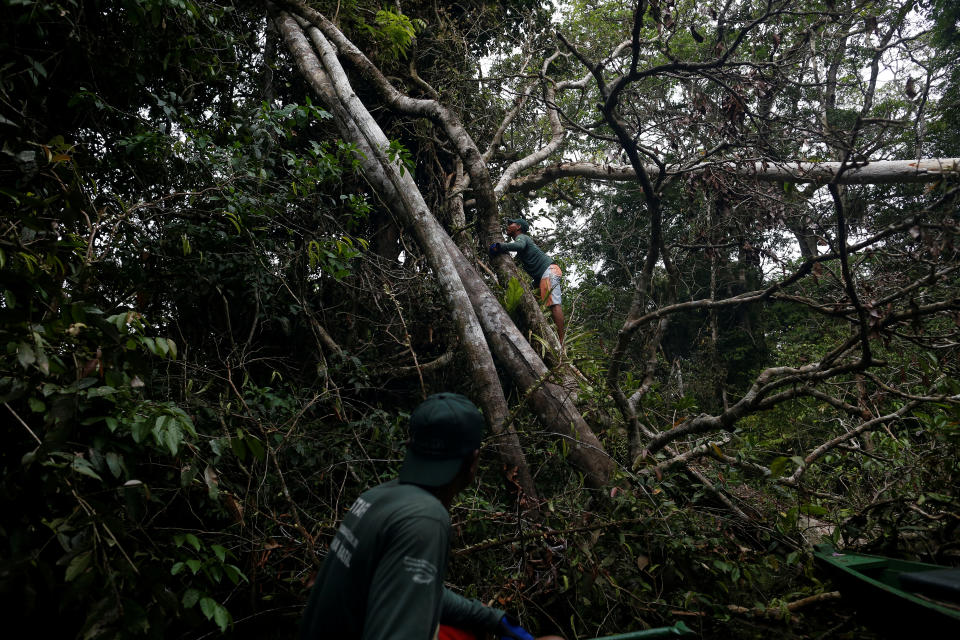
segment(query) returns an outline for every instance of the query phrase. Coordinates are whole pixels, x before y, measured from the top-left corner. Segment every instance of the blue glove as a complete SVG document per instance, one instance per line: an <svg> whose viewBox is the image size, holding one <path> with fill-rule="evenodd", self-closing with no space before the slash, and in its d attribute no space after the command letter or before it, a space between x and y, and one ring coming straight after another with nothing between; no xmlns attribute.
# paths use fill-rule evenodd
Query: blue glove
<svg viewBox="0 0 960 640"><path fill-rule="evenodd" d="M501 253L500 243L492 243L489 247L489 252L491 256L496 255Z"/></svg>
<svg viewBox="0 0 960 640"><path fill-rule="evenodd" d="M521 627L518 620L509 615L505 615L500 621L496 632L501 640L507 639L518 640L535 640L533 636L527 631Z"/></svg>

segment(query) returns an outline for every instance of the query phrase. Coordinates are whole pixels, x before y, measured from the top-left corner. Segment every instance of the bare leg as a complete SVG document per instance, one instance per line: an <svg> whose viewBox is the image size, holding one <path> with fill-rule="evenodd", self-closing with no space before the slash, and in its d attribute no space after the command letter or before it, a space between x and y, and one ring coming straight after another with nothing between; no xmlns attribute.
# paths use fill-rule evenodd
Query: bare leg
<svg viewBox="0 0 960 640"><path fill-rule="evenodd" d="M560 344L563 345L564 339L564 316L562 306L558 304L551 306L551 314L556 327L557 332Z"/></svg>

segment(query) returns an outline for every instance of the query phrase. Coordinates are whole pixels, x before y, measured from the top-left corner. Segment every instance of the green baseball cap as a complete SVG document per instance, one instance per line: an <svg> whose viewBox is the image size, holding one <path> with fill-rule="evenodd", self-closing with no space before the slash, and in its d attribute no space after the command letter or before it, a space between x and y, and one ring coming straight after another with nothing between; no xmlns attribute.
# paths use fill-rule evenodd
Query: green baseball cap
<svg viewBox="0 0 960 640"><path fill-rule="evenodd" d="M446 392L430 396L413 411L410 418L410 438L406 455L399 476L399 482L432 487L442 486L453 480L466 457L480 447L485 423L482 413L469 399L460 394Z"/></svg>
<svg viewBox="0 0 960 640"><path fill-rule="evenodd" d="M507 218L506 220L507 224L515 223L519 225L523 233L527 233L530 227L530 223L524 219L520 218L515 219L511 219Z"/></svg>

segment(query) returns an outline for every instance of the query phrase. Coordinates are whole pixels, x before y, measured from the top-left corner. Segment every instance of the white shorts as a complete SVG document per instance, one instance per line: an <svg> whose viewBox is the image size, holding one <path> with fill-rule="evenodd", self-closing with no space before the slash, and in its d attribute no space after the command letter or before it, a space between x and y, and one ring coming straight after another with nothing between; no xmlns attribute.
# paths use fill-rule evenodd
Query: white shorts
<svg viewBox="0 0 960 640"><path fill-rule="evenodd" d="M539 283L540 290L541 302L545 302L549 306L560 305L562 300L561 295L561 280L562 272L557 264L551 264L543 274Z"/></svg>

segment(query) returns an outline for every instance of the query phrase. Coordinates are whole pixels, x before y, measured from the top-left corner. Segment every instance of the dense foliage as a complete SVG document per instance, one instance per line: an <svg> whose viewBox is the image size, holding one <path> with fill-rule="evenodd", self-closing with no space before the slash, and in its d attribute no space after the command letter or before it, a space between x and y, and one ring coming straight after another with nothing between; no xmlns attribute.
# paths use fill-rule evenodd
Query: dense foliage
<svg viewBox="0 0 960 640"><path fill-rule="evenodd" d="M338 131L328 109L319 105L260 2L68 0L48 2L3 1L0 85L0 398L5 440L0 453L0 602L39 635L83 637L291 636L308 588L342 512L362 489L392 476L402 456L406 415L433 390L474 390L441 289L421 248L361 170L362 151ZM534 628L586 638L683 620L704 633L741 637L856 631L847 611L828 600L794 612L788 603L830 590L808 561L814 537L949 564L960 563L960 430L955 183L851 185L835 201L789 183L758 184L721 169L678 177L659 193L664 253L639 304L634 297L651 234L649 195L636 183L588 183L564 176L537 191L507 190L501 210L540 218L538 239L570 273L565 305L571 324L564 360L576 366L578 404L616 466L607 486L592 489L569 463L571 439L545 427L524 400L526 391L499 372L542 501L537 515L525 512L499 458L485 451L480 482L454 507L455 547L449 582L469 594L522 613ZM956 8L936 0L918 7L898 33L906 44L895 78L880 90L877 123L854 112L870 43L858 43L861 58L837 58L833 103L802 76L807 47L835 36L871 38L829 2L801 11L782 10L744 37L760 71L652 77L628 88L621 117L635 126L636 143L667 163L686 163L721 139L731 157L839 159L861 134L886 157L959 156ZM579 159L602 159L616 140L591 98L566 92L551 100L519 101L528 81L582 76L581 60L568 52L545 65L533 55L557 46L552 27L580 43L580 58L602 57L629 31L636 7L619 4L516 2L492 3L317 3L399 86L456 108L478 141L499 143L488 165L499 172L551 139L551 123L537 110L555 105L580 126L563 153ZM682 442L702 454L679 464L664 452L638 457L638 428L667 430L694 416L724 412L765 369L819 361L856 332L841 305L848 291L838 263L819 266L788 295L746 305L684 308L620 354L621 376L607 377L626 310L728 298L771 285L837 238L832 230L846 213L853 243L913 217L915 222L856 258L877 370L853 370L831 380L835 396L801 395L744 416L722 439L692 436ZM476 213L448 208L451 186L463 176L454 152L427 121L390 114L373 89L357 83L390 137L390 156L414 176L432 210L480 263ZM712 22L690 2L640 4L648 65L711 59L719 45L703 37ZM904 20L909 4L850 3L875 29ZM808 461L808 452L871 419L896 414ZM488 281L524 328L517 281L501 285ZM744 24L769 3L737 2L729 24ZM924 70L922 99L902 92L897 81ZM639 397L633 422L612 398L614 390ZM497 140L497 125L515 104L519 110Z"/></svg>

